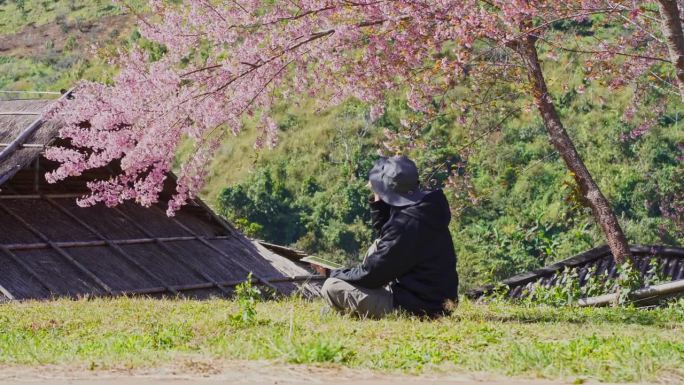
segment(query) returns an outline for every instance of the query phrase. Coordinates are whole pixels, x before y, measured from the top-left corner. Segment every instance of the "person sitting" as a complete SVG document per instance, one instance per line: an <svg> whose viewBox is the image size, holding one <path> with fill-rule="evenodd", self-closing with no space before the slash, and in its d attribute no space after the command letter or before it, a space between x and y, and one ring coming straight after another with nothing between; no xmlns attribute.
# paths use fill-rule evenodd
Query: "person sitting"
<svg viewBox="0 0 684 385"><path fill-rule="evenodd" d="M379 233L379 238L371 245L362 263L355 267L331 270L313 266L318 272L328 277L322 287L322 296L330 307L344 313L351 313L363 317L380 318L396 310L402 310L418 316L436 317L448 314L457 300L458 279L454 247L448 227L451 215L447 200L442 190L422 191L419 187L419 174L414 162L402 155L389 158L380 158L369 173L369 184L374 194L370 204L373 228Z"/></svg>

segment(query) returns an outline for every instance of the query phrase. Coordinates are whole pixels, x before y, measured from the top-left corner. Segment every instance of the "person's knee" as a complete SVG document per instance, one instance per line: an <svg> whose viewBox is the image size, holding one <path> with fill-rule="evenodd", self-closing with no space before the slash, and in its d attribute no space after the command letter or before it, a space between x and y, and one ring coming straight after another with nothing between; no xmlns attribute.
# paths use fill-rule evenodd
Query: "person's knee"
<svg viewBox="0 0 684 385"><path fill-rule="evenodd" d="M324 281L321 291L324 296L331 298L337 297L342 289L342 285L343 281L339 279L335 278L329 278Z"/></svg>

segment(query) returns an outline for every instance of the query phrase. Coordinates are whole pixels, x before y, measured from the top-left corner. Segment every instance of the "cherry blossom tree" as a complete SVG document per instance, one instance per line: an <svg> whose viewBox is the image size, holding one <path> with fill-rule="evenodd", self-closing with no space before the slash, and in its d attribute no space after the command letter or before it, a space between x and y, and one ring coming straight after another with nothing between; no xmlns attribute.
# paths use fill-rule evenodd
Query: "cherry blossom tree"
<svg viewBox="0 0 684 385"><path fill-rule="evenodd" d="M541 38L547 44L558 50L579 54L585 62L585 67L590 68L587 74L587 79L599 79L606 80L609 87L617 91L626 86L633 87L634 97L631 106L624 111L623 121L636 127L628 134L623 136L623 140L635 140L649 132L666 112L667 106L675 102L671 96L675 95L684 102L684 17L682 13L684 2L673 0L641 1L617 1L603 0L603 6L614 11L602 13L602 21L593 24L589 31L593 36L582 43L575 41L572 47ZM661 202L661 212L676 223L681 223L680 217L684 210L684 191L673 192ZM640 116L639 123L635 122L636 112L648 99L658 98L658 102L650 102L650 116ZM621 26L621 34L610 33L610 39L601 38L601 31L608 26ZM684 143L679 143L679 150L684 149Z"/></svg>
<svg viewBox="0 0 684 385"><path fill-rule="evenodd" d="M676 0L658 0L662 29L662 33L665 37L671 60L675 68L676 78L679 86L679 90L682 98L684 101L684 34L682 26L682 17L680 8Z"/></svg>
<svg viewBox="0 0 684 385"><path fill-rule="evenodd" d="M460 103L449 96L457 85L490 81L522 84L527 99L541 116L551 141L572 174L618 262L631 258L627 240L611 207L579 155L560 118L546 82L538 49L540 42L567 51L562 42L548 33L552 26L564 20L579 21L600 14L629 19L639 5L597 0L571 1L515 0L298 0L273 2L254 0L186 0L181 3L150 0L150 11L139 15L139 29L144 38L166 48L161 58L138 49L122 52L116 63L121 69L112 86L85 82L76 87L75 98L57 104L47 115L65 123L60 135L70 141L71 146L51 148L45 154L62 165L47 176L52 182L117 162L122 172L111 179L90 182L91 194L78 202L84 206L102 202L111 206L130 199L147 206L157 201L167 172L171 170L178 145L188 139L195 144L193 153L181 167L176 194L169 203L168 214L172 214L201 188L209 161L218 144L230 134L239 134L247 118L260 121L260 133L256 146L277 144L277 124L268 115L276 102L297 102L302 98L314 98L322 108L352 97L368 103L372 119L382 116L385 97L405 91L409 107L429 117L443 107ZM607 43L595 52L586 50L597 61L625 56L645 66L657 61L670 62L654 55L619 53Z"/></svg>

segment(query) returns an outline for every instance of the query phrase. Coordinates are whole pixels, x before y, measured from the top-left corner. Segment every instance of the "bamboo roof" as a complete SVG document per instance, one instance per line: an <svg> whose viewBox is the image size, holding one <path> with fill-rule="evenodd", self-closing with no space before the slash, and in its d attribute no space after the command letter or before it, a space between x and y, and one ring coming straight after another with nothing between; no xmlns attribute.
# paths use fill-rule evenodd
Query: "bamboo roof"
<svg viewBox="0 0 684 385"><path fill-rule="evenodd" d="M86 182L94 178L101 179L111 173L110 169L92 171L81 177L73 178L54 184L46 184L43 173L58 166L41 156L43 149L57 137L59 125L41 121L41 112L52 102L44 100L0 100L0 267L0 300L40 299L61 296L72 297L146 294L199 297L230 295L235 287L252 273L254 282L282 294L290 294L298 290L310 296L318 290L308 282L317 279L291 258L287 258L246 237L221 218L217 216L199 199L193 200L172 219L165 215L166 204L175 187L174 175L169 175L160 202L146 209L130 202L111 209L102 205L86 208L76 206L76 198L87 193Z"/></svg>
<svg viewBox="0 0 684 385"><path fill-rule="evenodd" d="M550 287L562 283L565 276L571 273L576 273L580 286L584 286L587 282L591 275L615 279L618 275L618 271L610 249L604 245L536 270L522 273L501 281L501 283L509 288L507 295L512 298L522 298L528 296L536 285ZM644 278L651 278L656 274L667 281L675 281L684 280L684 248L654 245L649 246L633 245L631 250L637 269ZM488 285L467 292L467 296L474 299L479 298L495 290L495 285Z"/></svg>
<svg viewBox="0 0 684 385"><path fill-rule="evenodd" d="M0 102L0 186L23 167L38 156L46 145L56 137L59 127L53 123L39 123L41 112L52 102L49 100L5 100ZM13 142L22 133L33 124L39 125L38 129L28 135L17 148L9 148Z"/></svg>

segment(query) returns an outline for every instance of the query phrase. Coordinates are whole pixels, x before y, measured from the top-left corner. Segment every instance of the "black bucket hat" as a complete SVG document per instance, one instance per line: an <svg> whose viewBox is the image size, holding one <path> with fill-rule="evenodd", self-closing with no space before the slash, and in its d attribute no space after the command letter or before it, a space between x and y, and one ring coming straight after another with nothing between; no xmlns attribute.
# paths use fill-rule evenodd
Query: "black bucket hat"
<svg viewBox="0 0 684 385"><path fill-rule="evenodd" d="M383 201L392 206L401 207L412 205L421 201L428 194L419 188L419 177L417 168L414 162L405 156L395 156L390 158L383 157L377 160L369 174L369 179L371 186L374 191Z"/></svg>

